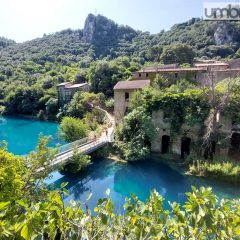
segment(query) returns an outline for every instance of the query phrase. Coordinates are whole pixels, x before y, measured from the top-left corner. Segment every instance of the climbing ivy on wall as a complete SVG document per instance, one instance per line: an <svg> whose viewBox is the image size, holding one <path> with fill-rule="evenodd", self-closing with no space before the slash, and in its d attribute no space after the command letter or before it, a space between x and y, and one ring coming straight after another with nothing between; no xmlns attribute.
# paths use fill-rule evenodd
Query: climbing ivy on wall
<svg viewBox="0 0 240 240"><path fill-rule="evenodd" d="M197 89L188 89L181 93L163 92L156 90L152 88L147 88L141 93L137 92L132 99L130 104L130 108L133 109L141 104L148 112L156 111L161 109L169 115L170 115L171 130L173 135L180 133L181 128L184 123L190 126L197 124L202 125L208 114L209 110L209 105L207 100L204 94L203 90Z"/></svg>

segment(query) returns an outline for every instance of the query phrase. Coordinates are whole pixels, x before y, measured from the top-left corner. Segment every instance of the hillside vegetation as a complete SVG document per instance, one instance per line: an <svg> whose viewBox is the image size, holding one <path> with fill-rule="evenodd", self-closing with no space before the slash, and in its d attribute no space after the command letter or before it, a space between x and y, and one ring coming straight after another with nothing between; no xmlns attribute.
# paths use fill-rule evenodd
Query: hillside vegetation
<svg viewBox="0 0 240 240"><path fill-rule="evenodd" d="M113 87L117 81L130 78L132 73L145 64L151 64L155 62L165 63L176 62L191 62L193 58L235 58L240 56L240 24L236 22L228 23L210 22L194 19L184 23L175 25L168 31L162 31L158 34L152 34L135 30L130 27L119 25L101 15L95 16L91 14L86 19L84 30L74 30L68 29L36 39L22 43L18 43L4 38L0 38L0 109L6 114L25 114L45 116L50 119L47 109L55 109L57 114L56 97L56 84L65 81L83 82L88 81L92 86L92 90L96 93L102 92L108 97L113 95ZM174 56L187 52L189 57L178 58Z"/></svg>

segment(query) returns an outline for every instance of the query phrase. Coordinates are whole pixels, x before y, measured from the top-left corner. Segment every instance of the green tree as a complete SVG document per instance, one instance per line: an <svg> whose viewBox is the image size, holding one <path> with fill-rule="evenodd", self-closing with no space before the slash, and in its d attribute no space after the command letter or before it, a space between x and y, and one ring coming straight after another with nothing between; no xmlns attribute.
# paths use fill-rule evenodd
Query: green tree
<svg viewBox="0 0 240 240"><path fill-rule="evenodd" d="M141 160L147 158L150 153L150 144L155 135L155 129L151 118L142 107L138 107L127 115L119 126L116 133L116 145L120 151L124 159L131 161Z"/></svg>
<svg viewBox="0 0 240 240"><path fill-rule="evenodd" d="M76 118L70 117L64 117L61 123L60 128L61 134L66 141L71 142L78 140L87 136L88 130L88 126L81 120Z"/></svg>
<svg viewBox="0 0 240 240"><path fill-rule="evenodd" d="M54 98L50 98L46 103L46 115L51 118L55 118L56 115L59 109L58 100L59 99Z"/></svg>
<svg viewBox="0 0 240 240"><path fill-rule="evenodd" d="M39 110L43 108L44 107L39 104L39 100L43 97L43 92L41 88L37 87L31 87L23 88L25 87L20 87L14 92L11 91L6 97L5 100L6 108L6 112L10 114L14 113L17 114L36 114Z"/></svg>
<svg viewBox="0 0 240 240"><path fill-rule="evenodd" d="M192 64L195 56L194 50L189 46L185 44L175 44L177 45L172 45L165 47L161 56L161 61L165 64L177 63L181 64L188 63Z"/></svg>
<svg viewBox="0 0 240 240"><path fill-rule="evenodd" d="M152 47L151 47L148 52L147 51L146 57L149 61L158 62L160 61L160 58L164 48L162 45L156 45Z"/></svg>
<svg viewBox="0 0 240 240"><path fill-rule="evenodd" d="M88 78L87 80L87 71L83 69L79 69L81 70L77 72L75 76L74 81L76 83L83 83L87 82Z"/></svg>
<svg viewBox="0 0 240 240"><path fill-rule="evenodd" d="M159 74L157 74L154 80L153 84L156 88L161 89L161 90L166 88L170 86L170 84L171 84L169 80L163 76Z"/></svg>
<svg viewBox="0 0 240 240"><path fill-rule="evenodd" d="M116 83L120 80L124 79L128 79L131 75L134 68L136 64L135 63L132 67L129 58L125 57L120 57L112 61L100 60L96 61L90 68L88 73L91 86L94 92L97 93L101 92L108 96L112 96L113 94L113 88Z"/></svg>
<svg viewBox="0 0 240 240"><path fill-rule="evenodd" d="M25 159L22 157L15 156L12 154L7 152L7 151L6 147L0 149L0 163L1 161L0 168L0 202L12 200L18 198L23 195L22 194L22 190L25 184L24 181L25 180L21 177L24 175L25 167Z"/></svg>
<svg viewBox="0 0 240 240"><path fill-rule="evenodd" d="M66 105L65 106L63 110L63 115L65 116L69 116L79 118L83 118L86 113L92 111L94 106L100 106L104 105L105 98L103 94L99 93L97 94L85 92L76 92L73 97L71 101Z"/></svg>
<svg viewBox="0 0 240 240"><path fill-rule="evenodd" d="M95 62L97 63L91 67L90 68L89 73L89 77L92 88L95 93L101 92L106 94L107 95L112 95L113 93L113 87L117 82L117 80L119 79L115 78L117 71L118 73L118 68L116 65L112 65L108 62L103 60L99 61Z"/></svg>
<svg viewBox="0 0 240 240"><path fill-rule="evenodd" d="M217 239L226 240L231 239L236 240L240 238L239 218L240 204L239 200L234 201L226 200L220 200L212 192L210 188L203 188L197 189L193 187L192 192L186 193L187 197L187 202L183 205L176 203L169 203L168 211L164 206L164 198L154 190L145 202L140 201L136 195L132 194L131 198L127 198L124 206L125 210L124 215L114 214L114 205L112 199L109 197L110 191L106 190L106 197L98 200L97 206L94 208L95 214L90 214L89 210L84 210L80 207L83 205L73 202L73 206L65 206L63 199L64 194L68 194L66 188L66 184L62 184L61 191L50 192L43 202L35 202L29 205L26 204L20 200L15 202L1 202L0 207L0 221L1 225L0 234L0 239L22 239L27 240L34 239L79 239L83 238L90 239L150 239ZM87 200L91 198L91 193L87 198Z"/></svg>
<svg viewBox="0 0 240 240"><path fill-rule="evenodd" d="M65 172L70 173L74 173L72 174L78 173L83 170L88 166L91 164L91 156L87 155L84 155L79 151L78 146L74 146L73 151L73 155L69 161L70 163L64 166L62 172L65 173Z"/></svg>

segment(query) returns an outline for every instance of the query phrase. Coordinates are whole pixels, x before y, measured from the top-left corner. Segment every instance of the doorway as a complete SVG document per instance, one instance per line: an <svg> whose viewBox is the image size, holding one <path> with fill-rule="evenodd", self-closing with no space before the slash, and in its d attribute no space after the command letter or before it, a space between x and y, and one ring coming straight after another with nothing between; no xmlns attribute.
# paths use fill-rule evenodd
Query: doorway
<svg viewBox="0 0 240 240"><path fill-rule="evenodd" d="M165 154L169 152L170 140L170 136L166 135L162 136L162 154Z"/></svg>
<svg viewBox="0 0 240 240"><path fill-rule="evenodd" d="M184 159L184 157L189 155L190 154L190 150L191 138L185 137L183 139L182 137L181 146L181 158Z"/></svg>
<svg viewBox="0 0 240 240"><path fill-rule="evenodd" d="M229 155L237 160L240 160L240 133L233 132L235 133L232 134L231 141L231 147L229 151Z"/></svg>

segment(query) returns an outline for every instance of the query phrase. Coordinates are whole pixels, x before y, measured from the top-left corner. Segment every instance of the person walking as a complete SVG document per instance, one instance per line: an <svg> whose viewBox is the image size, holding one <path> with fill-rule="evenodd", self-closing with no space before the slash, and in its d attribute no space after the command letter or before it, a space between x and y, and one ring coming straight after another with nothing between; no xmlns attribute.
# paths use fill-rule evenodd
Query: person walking
<svg viewBox="0 0 240 240"><path fill-rule="evenodd" d="M106 128L105 132L106 136L106 141L108 138L108 129Z"/></svg>
<svg viewBox="0 0 240 240"><path fill-rule="evenodd" d="M95 133L94 138L94 143L96 146L97 142L97 137Z"/></svg>

